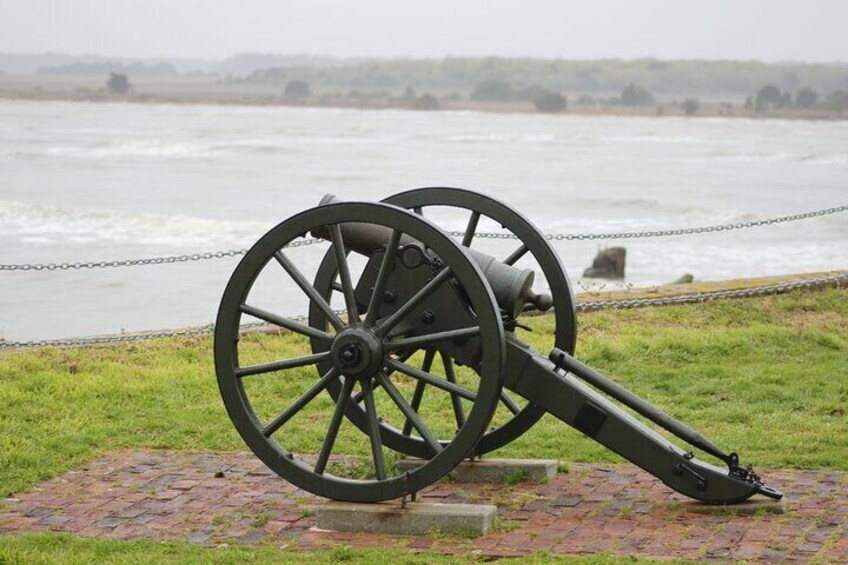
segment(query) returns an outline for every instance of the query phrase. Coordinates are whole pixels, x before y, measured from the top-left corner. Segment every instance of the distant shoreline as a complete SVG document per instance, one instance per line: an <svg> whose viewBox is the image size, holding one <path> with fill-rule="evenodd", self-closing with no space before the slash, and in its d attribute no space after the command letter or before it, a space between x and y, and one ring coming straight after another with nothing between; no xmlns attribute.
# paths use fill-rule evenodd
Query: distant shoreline
<svg viewBox="0 0 848 565"><path fill-rule="evenodd" d="M0 74L0 99L34 101L112 103L260 106L324 108L342 108L366 110L406 110L423 112L462 111L521 114L633 117L648 117L731 118L836 121L848 119L848 114L824 110L783 109L760 112L747 108L741 103L701 101L697 113L687 116L680 101L659 101L649 106L631 107L616 105L582 105L569 99L567 108L560 112L539 112L530 101L491 102L444 96L438 99L438 108L416 108L413 101L399 97L367 97L355 98L337 93L317 93L305 99L286 98L277 85L260 85L241 82L214 81L207 78L183 77L140 77L132 79L133 89L128 95L110 95L105 91L103 76L72 76Z"/></svg>

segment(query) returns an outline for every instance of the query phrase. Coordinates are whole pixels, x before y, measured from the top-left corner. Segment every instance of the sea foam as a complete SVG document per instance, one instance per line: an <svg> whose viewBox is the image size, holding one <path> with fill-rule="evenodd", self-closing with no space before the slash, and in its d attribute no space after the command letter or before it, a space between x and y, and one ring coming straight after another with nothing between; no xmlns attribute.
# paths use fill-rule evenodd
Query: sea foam
<svg viewBox="0 0 848 565"><path fill-rule="evenodd" d="M186 215L142 214L132 214L100 209L40 206L11 201L0 201L0 236L36 245L75 244L81 245L104 244L126 244L189 249L215 250L250 245L271 226L261 222L206 219Z"/></svg>

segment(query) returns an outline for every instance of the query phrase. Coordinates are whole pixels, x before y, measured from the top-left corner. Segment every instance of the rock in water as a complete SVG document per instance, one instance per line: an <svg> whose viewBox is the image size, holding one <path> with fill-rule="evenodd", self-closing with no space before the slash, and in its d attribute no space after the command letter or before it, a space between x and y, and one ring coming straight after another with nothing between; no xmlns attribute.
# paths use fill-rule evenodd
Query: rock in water
<svg viewBox="0 0 848 565"><path fill-rule="evenodd" d="M625 271L626 249L623 247L611 247L600 251L593 261L592 266L584 271L583 277L590 278L623 279Z"/></svg>
<svg viewBox="0 0 848 565"><path fill-rule="evenodd" d="M670 284L683 284L692 283L694 280L694 276L688 273L683 275L678 279L672 283Z"/></svg>

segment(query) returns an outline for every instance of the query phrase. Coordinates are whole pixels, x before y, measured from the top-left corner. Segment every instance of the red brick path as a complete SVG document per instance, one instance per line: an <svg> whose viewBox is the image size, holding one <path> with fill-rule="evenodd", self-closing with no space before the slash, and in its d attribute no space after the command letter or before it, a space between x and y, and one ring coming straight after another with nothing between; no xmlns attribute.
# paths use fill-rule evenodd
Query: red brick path
<svg viewBox="0 0 848 565"><path fill-rule="evenodd" d="M719 560L848 562L848 474L813 471L768 471L769 483L789 494L790 513L738 516L721 512L705 514L686 511L682 498L634 467L625 465L574 465L571 471L544 485L437 484L421 493L421 499L448 502L486 502L498 505L500 523L494 533L475 539L434 536L393 538L390 546L450 553L471 553L489 555L524 555L542 551L564 554L607 553L662 558ZM37 486L34 490L4 501L0 507L0 531L62 531L88 537L178 539L204 544L229 543L263 543L303 550L344 543L356 547L386 547L386 537L315 531L312 508L321 501L276 477L249 453L116 453Z"/></svg>

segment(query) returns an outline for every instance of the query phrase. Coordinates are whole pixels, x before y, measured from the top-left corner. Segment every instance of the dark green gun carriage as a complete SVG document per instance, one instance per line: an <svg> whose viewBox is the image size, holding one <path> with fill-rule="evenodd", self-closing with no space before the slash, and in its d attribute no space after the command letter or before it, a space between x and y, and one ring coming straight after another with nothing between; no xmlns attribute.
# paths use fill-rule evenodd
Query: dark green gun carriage
<svg viewBox="0 0 848 565"><path fill-rule="evenodd" d="M341 202L327 196L318 206L287 219L267 233L248 252L233 273L222 299L215 328L215 363L220 390L230 417L248 446L267 466L295 485L320 496L347 501L379 501L412 495L450 472L463 459L483 455L511 443L549 413L662 480L669 487L692 498L713 503L737 503L759 493L775 499L783 495L764 484L750 466L742 467L736 454L723 451L696 432L575 358L576 320L573 290L560 260L542 233L518 212L488 196L462 189L424 188L396 194L379 203ZM246 337L245 314L308 338L309 353L260 363L240 363L239 344ZM288 318L254 303L254 283L268 269L308 299L308 310L302 318ZM517 334L523 314L553 309L554 339L546 356L524 343ZM368 473L333 464L347 452L338 432L345 418L356 426L369 446ZM277 391L271 413L257 409L259 399L251 395L249 380L272 378L301 380L305 385L289 398ZM501 226L504 239L515 243L501 260L472 247L481 220ZM289 254L311 237L331 243L310 281ZM469 217L464 230L452 235L429 220L428 209L439 208ZM331 400L329 421L317 432L315 416L302 417L318 399ZM642 421L648 420L679 440L719 461L719 465L700 460ZM425 463L411 471L403 471L385 455L420 457ZM424 395L441 395L446 411L428 412L421 407ZM309 433L318 438L316 452L303 453L299 438ZM550 295L533 291L537 273L545 279ZM438 437L446 415L450 414L449 437ZM350 265L356 255L364 264L355 277ZM383 417L390 406L400 417ZM506 415L492 426L497 409ZM537 269L521 268L530 261Z"/></svg>

